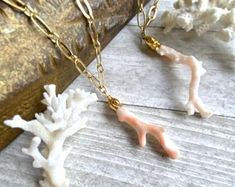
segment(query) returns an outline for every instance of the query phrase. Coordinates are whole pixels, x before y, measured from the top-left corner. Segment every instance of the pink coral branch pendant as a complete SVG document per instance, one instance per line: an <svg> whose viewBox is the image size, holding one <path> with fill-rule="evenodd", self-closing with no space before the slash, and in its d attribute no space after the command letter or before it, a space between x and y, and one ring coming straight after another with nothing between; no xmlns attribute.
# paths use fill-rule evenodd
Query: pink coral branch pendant
<svg viewBox="0 0 235 187"><path fill-rule="evenodd" d="M122 106L117 109L117 115L120 122L124 122L131 126L133 128L134 128L137 133L139 141L140 146L145 146L146 142L146 135L149 134L150 134L157 139L164 150L170 158L175 159L179 158L180 154L179 150L177 147L169 138L165 133L164 129L162 127L152 124L144 122L135 115Z"/></svg>
<svg viewBox="0 0 235 187"><path fill-rule="evenodd" d="M173 62L178 63L180 63L189 66L189 67L191 71L191 78L189 88L189 97L186 108L187 108L188 115L192 115L196 112L195 111L200 113L201 117L206 118L210 118L213 114L210 110L206 109L198 94L201 76L207 71L202 67L202 62L198 60L193 56L188 56L183 54L179 52L174 49L164 45L161 45L159 41L158 41L154 38L150 36L144 36L143 39L148 47L150 47L152 50L157 52L160 56L164 56L166 57Z"/></svg>
<svg viewBox="0 0 235 187"><path fill-rule="evenodd" d="M191 79L189 87L189 98L186 107L187 107L187 111L189 115L194 115L195 111L200 113L200 115L204 118L208 118L212 116L213 114L210 110L206 109L206 108L200 98L198 93L200 84L200 80L201 76L207 71L202 67L202 62L198 60L193 56L188 56L181 53L167 46L161 45L160 47L156 49L156 51L159 55L164 56L171 60L172 62L184 64L188 66L190 66L189 67L191 71Z"/></svg>

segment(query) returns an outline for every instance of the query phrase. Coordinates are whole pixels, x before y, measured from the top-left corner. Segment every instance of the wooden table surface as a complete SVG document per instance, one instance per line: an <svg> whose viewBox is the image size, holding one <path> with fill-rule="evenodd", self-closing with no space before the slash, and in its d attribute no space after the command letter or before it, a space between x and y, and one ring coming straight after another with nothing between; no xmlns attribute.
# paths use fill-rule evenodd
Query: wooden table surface
<svg viewBox="0 0 235 187"><path fill-rule="evenodd" d="M188 68L182 65L168 63L141 44L138 35L138 30L135 17L103 51L103 56L106 72L106 77L111 93L119 98L128 108L147 120L164 126L171 137L178 145L182 155L179 160L171 160L165 157L157 142L149 137L147 145L143 148L139 148L136 134L131 128L117 121L115 114L107 108L104 98L100 97L98 102L90 107L86 114L89 118L86 129L80 131L66 141L66 145L73 145L72 153L68 156L65 165L72 187L79 186L118 187L133 186L182 187L186 186L191 187L201 186L210 187L235 186L235 58L235 41L228 43L223 43L212 37L215 32L211 31L198 38L194 32L186 33L180 29L176 29L167 35L162 34L162 29L159 25L159 21L151 26L148 32L157 37L163 43L187 54L192 54L204 62L204 66L208 72L202 77L200 89L200 97L210 109L214 111L215 115L209 119L201 119L199 115L187 116L184 107L187 97L190 72ZM32 135L26 132L19 136L13 143L0 153L0 187L31 187L38 186L38 180L42 178L40 169L32 168L32 159L21 152L21 148L29 145ZM85 78L80 76L68 88L82 88L88 91L96 92ZM170 0L161 3L161 12L171 7ZM92 63L88 68L94 71L96 65Z"/></svg>

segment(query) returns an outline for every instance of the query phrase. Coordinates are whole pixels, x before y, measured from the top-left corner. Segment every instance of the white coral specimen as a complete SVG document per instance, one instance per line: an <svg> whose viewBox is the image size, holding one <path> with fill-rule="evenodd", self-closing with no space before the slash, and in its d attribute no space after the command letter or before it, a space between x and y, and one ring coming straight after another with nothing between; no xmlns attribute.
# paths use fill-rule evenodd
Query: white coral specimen
<svg viewBox="0 0 235 187"><path fill-rule="evenodd" d="M231 41L234 37L235 29L235 0L177 0L174 4L175 9L168 11L164 12L161 18L162 25L164 26L164 32L166 33L171 31L175 27L179 27L184 29L187 31L194 29L199 36L206 32L210 29L214 29L217 31L216 36L221 40L227 42Z"/></svg>
<svg viewBox="0 0 235 187"><path fill-rule="evenodd" d="M69 181L66 177L66 172L63 166L64 162L70 151L71 147L67 148L63 148L63 144L67 137L71 136L79 130L85 127L87 119L85 118L81 118L80 113L86 110L89 104L94 103L97 99L96 94L91 94L79 89L71 90L67 93L63 93L56 96L56 85L47 85L43 88L47 91L43 93L44 99L41 101L48 107L44 113L35 114L35 119L30 121L26 121L22 119L19 115L14 116L12 120L6 120L4 123L9 126L15 128L20 128L26 131L28 131L36 135L32 140L31 144L29 148L23 148L22 151L26 154L32 156L34 160L33 167L38 168L42 168L44 171L43 175L45 180L39 182L42 187L65 187L69 185ZM40 153L39 147L41 140L45 143L46 147Z"/></svg>

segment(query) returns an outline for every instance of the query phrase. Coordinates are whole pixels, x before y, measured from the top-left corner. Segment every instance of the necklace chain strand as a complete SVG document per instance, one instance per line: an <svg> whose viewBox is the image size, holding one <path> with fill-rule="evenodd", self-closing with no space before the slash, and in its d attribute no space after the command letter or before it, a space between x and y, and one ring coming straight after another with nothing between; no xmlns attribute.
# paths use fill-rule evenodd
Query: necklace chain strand
<svg viewBox="0 0 235 187"><path fill-rule="evenodd" d="M97 77L90 72L86 67L86 66L78 56L73 53L60 37L57 33L52 30L49 26L37 13L31 6L25 3L21 0L1 0L5 3L11 7L23 13L28 17L29 17L33 24L56 46L57 46L64 56L73 62L76 68L79 72L81 74L82 74L89 79L88 80L99 90L99 92L107 98L110 108L116 111L121 105L120 101L117 99L111 96L105 84L104 83L104 69L102 64L100 52L101 52L101 47L100 43L98 39L98 34L95 28L93 15L89 5L87 7L90 14L89 15L85 13L89 18L89 33L91 37L91 39L95 49L97 61L97 67L98 77Z"/></svg>
<svg viewBox="0 0 235 187"><path fill-rule="evenodd" d="M88 1L87 0L79 1L81 0L76 0L76 2L81 11L83 15L86 19L88 23L88 32L90 36L92 43L96 53L96 61L98 76L99 80L103 82L100 83L102 84L104 88L106 88L104 78L104 68L102 64L101 47L101 45L99 39L99 34L97 31L96 24L95 26L95 21L92 9ZM117 99L113 97L108 96L108 101L110 108L111 108L116 111L121 105L120 101ZM84 6L85 4L85 8Z"/></svg>
<svg viewBox="0 0 235 187"><path fill-rule="evenodd" d="M142 34L142 36L145 36L145 31L148 26L149 26L152 21L156 19L158 11L158 8L159 0L154 0L154 1L150 8L147 15L145 11L144 10L144 0L138 0L137 2L139 11L138 11L137 15L137 19L138 25L141 30Z"/></svg>
<svg viewBox="0 0 235 187"><path fill-rule="evenodd" d="M146 134L148 133L152 134L155 138L159 140L159 141L170 157L175 158L179 157L179 152L177 148L178 147L175 147L173 143L169 147L165 145L166 142L170 142L171 141L167 139L164 134L164 129L150 123L147 123L138 118L138 117L123 107L119 107L116 111L119 121L124 122L125 122L135 129L138 135L139 141L141 146L144 146L146 142ZM79 8L86 19L88 23L89 30L95 31L93 33L89 32L91 39L94 40L93 43L94 48L97 48L96 43L97 41L99 44L99 38L92 34L97 33L95 24L94 23L94 17L89 3L88 0L76 0L76 2ZM152 8L149 14L149 18L146 23L143 25L147 25L152 21L148 21L154 19L155 16L156 18L156 12L151 12L155 9L157 8ZM102 55L97 53L97 56Z"/></svg>
<svg viewBox="0 0 235 187"><path fill-rule="evenodd" d="M88 24L88 31L93 45L95 50L96 56L96 62L98 75L100 82L101 80L103 85L104 83L104 68L102 64L101 49L101 45L99 41L99 33L98 33L95 25L95 21L92 10L87 0L85 0L83 1L86 7L87 11L87 12L80 1L76 1L80 9L84 16L87 20Z"/></svg>
<svg viewBox="0 0 235 187"><path fill-rule="evenodd" d="M86 12L84 7L81 8L83 15L87 18L89 27L89 32L97 57L97 64L98 78L88 71L85 65L68 47L60 38L58 34L52 31L50 27L45 23L43 19L39 17L35 11L28 5L27 5L21 0L1 0L5 3L23 13L30 18L33 23L37 26L39 30L43 33L51 40L53 44L59 48L64 55L74 63L79 72L87 77L103 95L106 95L110 108L117 112L118 121L125 122L135 129L137 133L140 145L143 146L146 144L146 136L148 133L154 136L159 142L163 148L170 157L176 159L179 155L179 150L174 144L166 135L163 128L153 124L144 121L140 119L135 115L122 106L118 99L114 98L109 94L107 89L104 83L104 69L102 65L101 54L101 49L97 31L95 26L94 19L91 8L87 0L83 0L83 2L86 6ZM156 17L156 13L154 13L154 9L156 12L156 8L152 8L148 16L148 20L145 20L142 31L143 30L144 32L146 28L154 17ZM78 2L80 0L75 0Z"/></svg>
<svg viewBox="0 0 235 187"><path fill-rule="evenodd" d="M152 37L146 35L146 30L151 23L153 21L156 19L158 11L158 5L160 0L154 0L153 4L150 7L147 14L144 9L144 0L138 0L137 3L138 7L137 20L138 27L140 28L141 32L141 36L143 40L144 40L148 47L149 47L153 50L159 49L161 45L159 41Z"/></svg>

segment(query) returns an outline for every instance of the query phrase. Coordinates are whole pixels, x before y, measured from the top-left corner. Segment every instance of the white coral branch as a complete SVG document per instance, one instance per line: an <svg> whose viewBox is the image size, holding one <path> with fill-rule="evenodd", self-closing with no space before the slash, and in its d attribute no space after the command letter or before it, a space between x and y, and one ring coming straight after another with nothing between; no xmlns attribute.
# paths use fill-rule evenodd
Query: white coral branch
<svg viewBox="0 0 235 187"><path fill-rule="evenodd" d="M164 27L164 32L166 33L171 31L175 27L179 27L185 29L187 32L193 29L196 31L199 36L208 31L211 27L217 31L216 36L221 40L227 42L231 41L234 37L235 31L235 0L177 0L174 6L175 9L168 11L164 12L161 18L161 22Z"/></svg>
<svg viewBox="0 0 235 187"><path fill-rule="evenodd" d="M195 111L199 112L202 117L205 118L209 118L213 113L207 109L206 109L204 105L199 97L198 93L200 82L200 78L206 71L202 66L202 62L197 60L195 57L191 56L187 56L169 47L163 45L162 44L160 48L155 51L162 56L166 56L168 58L173 62L179 63L183 64L188 65L191 70L191 79L189 89L189 99L187 105L187 110L189 115L194 115Z"/></svg>
<svg viewBox="0 0 235 187"><path fill-rule="evenodd" d="M9 126L13 128L20 128L26 131L28 131L34 134L42 139L46 144L50 144L52 139L51 135L48 130L49 129L46 129L44 125L43 125L37 120L26 121L22 119L19 115L15 115L12 120L5 120L4 123Z"/></svg>
<svg viewBox="0 0 235 187"><path fill-rule="evenodd" d="M31 156L31 158L32 156L34 160L33 165L33 167L38 168L45 168L47 164L47 160L45 158L40 152L38 148L39 144L40 146L41 140L39 137L34 137L32 140L29 148L23 148L22 151L24 153Z"/></svg>
<svg viewBox="0 0 235 187"><path fill-rule="evenodd" d="M64 168L64 162L70 151L71 147L67 148L63 148L63 144L67 137L71 136L79 130L85 127L87 119L85 118L81 118L80 113L86 110L89 105L97 100L96 94L91 94L79 89L74 90L70 90L68 94L66 93L60 94L56 96L56 85L47 85L43 88L47 91L43 94L44 98L42 101L47 107L44 113L35 114L35 119L30 121L26 121L22 119L19 115L14 116L12 120L6 120L4 123L9 126L15 128L20 128L26 131L28 131L36 135L32 140L31 144L29 148L23 148L22 151L26 154L32 156L34 160L33 167L40 168L44 169L43 175L45 180L40 181L40 185L44 187L65 187L69 185L69 181L66 177L66 172ZM40 152L38 148L42 139L46 146L45 149Z"/></svg>

